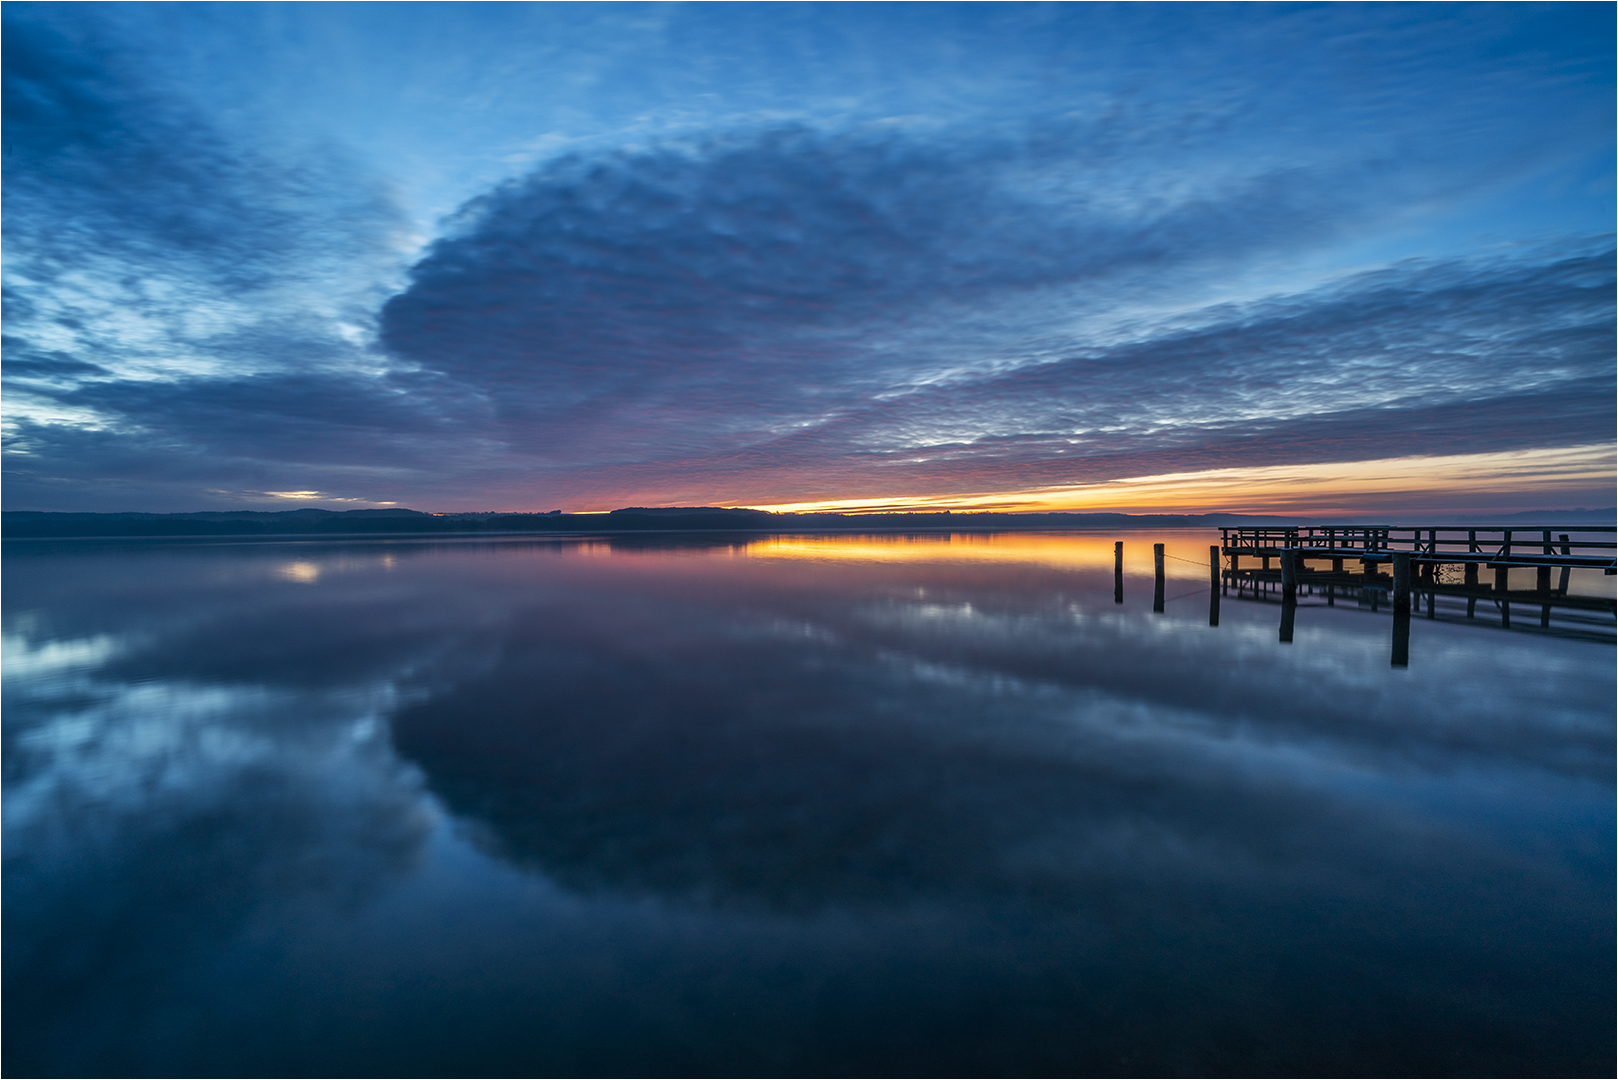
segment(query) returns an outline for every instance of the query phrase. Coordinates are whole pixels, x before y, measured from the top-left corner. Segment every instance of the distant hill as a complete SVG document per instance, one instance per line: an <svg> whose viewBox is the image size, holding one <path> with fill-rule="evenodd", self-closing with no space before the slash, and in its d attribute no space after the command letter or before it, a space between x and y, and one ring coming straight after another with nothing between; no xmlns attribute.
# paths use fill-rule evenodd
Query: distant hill
<svg viewBox="0 0 1618 1080"><path fill-rule="evenodd" d="M745 508L707 507L629 507L603 514L527 513L488 512L436 514L400 508L335 511L313 508L282 511L211 511L173 514L7 511L0 515L0 535L7 539L321 535L475 533L605 533L659 531L854 531L1180 528L1318 523L1314 518L1215 513L1196 515L1134 515L1118 513L962 513L780 514ZM1595 510L1533 511L1473 518L1434 514L1408 518L1411 524L1612 525L1615 508Z"/></svg>

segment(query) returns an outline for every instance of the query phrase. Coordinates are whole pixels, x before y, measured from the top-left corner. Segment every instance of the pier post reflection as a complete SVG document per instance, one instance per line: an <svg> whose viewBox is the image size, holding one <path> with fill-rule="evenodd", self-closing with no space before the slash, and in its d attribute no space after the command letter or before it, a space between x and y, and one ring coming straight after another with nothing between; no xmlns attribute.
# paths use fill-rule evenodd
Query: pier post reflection
<svg viewBox="0 0 1618 1080"><path fill-rule="evenodd" d="M1164 612L1165 574L1165 563L1164 546L1161 542L1153 545L1155 579L1153 609L1156 614Z"/></svg>
<svg viewBox="0 0 1618 1080"><path fill-rule="evenodd" d="M1278 640L1282 643L1293 643L1295 614L1297 605L1295 593L1283 593L1281 622Z"/></svg>

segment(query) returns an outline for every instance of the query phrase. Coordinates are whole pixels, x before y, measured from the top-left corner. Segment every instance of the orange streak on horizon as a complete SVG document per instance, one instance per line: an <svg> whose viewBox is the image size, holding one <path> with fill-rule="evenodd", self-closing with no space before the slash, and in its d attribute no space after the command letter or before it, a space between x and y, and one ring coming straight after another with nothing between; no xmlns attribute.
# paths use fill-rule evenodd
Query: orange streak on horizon
<svg viewBox="0 0 1618 1080"><path fill-rule="evenodd" d="M932 511L948 509L1013 512L1104 511L1163 513L1220 511L1258 514L1361 515L1394 504L1417 504L1424 497L1443 495L1447 506L1457 497L1531 493L1553 503L1562 492L1586 492L1592 488L1612 488L1618 478L1613 444L1465 455L1400 457L1367 461L1237 468L1131 477L1094 484L1047 487L1015 491L751 504L754 508L782 512L861 512Z"/></svg>

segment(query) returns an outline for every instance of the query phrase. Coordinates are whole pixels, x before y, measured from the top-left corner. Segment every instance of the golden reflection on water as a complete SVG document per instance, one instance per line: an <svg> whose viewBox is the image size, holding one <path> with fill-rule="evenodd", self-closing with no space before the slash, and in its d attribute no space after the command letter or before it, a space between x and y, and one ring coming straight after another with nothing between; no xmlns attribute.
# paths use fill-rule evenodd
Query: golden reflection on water
<svg viewBox="0 0 1618 1080"><path fill-rule="evenodd" d="M302 584L313 584L317 582L322 572L320 564L307 560L300 560L285 564L278 568L279 575L286 580Z"/></svg>
<svg viewBox="0 0 1618 1080"><path fill-rule="evenodd" d="M1125 572L1132 574L1153 572L1153 544L1164 543L1166 556L1165 573L1170 577L1208 576L1210 546L1218 544L1219 532L1205 529L1164 530L1095 533L1049 532L773 535L747 543L739 553L751 558L833 561L900 562L914 561L1025 564L1091 570L1111 569L1114 564L1114 543L1123 541Z"/></svg>

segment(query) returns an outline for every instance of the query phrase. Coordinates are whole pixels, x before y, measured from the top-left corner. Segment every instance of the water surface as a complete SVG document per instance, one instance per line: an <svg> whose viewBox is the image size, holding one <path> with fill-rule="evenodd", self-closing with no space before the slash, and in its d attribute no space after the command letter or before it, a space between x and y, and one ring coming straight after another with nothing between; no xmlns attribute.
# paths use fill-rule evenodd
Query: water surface
<svg viewBox="0 0 1618 1080"><path fill-rule="evenodd" d="M1349 602L1300 606L1292 644L1278 642L1279 605L1224 599L1218 628L1208 626L1207 532L1036 534L7 545L5 568L5 1067L10 1075L1609 1074L1613 1071L1614 673L1611 620L1511 633L1448 610L1413 623L1409 669L1389 666L1389 618ZM1168 541L1167 610L1152 613L1150 543ZM1113 602L1112 542L1127 542L1125 603Z"/></svg>

